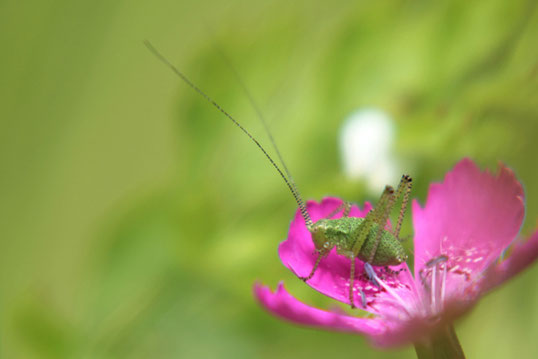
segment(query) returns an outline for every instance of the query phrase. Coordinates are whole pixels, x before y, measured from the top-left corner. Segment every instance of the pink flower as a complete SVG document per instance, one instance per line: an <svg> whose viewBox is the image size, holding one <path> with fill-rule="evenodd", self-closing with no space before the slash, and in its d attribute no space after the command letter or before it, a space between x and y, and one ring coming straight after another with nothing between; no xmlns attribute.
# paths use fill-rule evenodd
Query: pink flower
<svg viewBox="0 0 538 359"><path fill-rule="evenodd" d="M351 316L341 311L326 311L308 306L291 296L280 282L275 292L260 284L254 286L255 295L262 305L273 314L296 323L315 327L364 334L377 346L388 347L427 340L432 331L449 325L456 318L471 308L483 294L506 281L530 265L538 255L538 231L526 242L519 241L518 235L524 216L524 196L522 187L510 169L500 164L497 176L481 170L468 158L458 163L441 183L431 184L424 209L414 200L413 214L415 257L414 276L405 263L393 268L374 267L380 287L367 280L362 261L356 260L355 304L374 315L368 318ZM290 226L288 238L279 245L279 255L283 263L298 276L308 276L316 259L312 239L298 210ZM348 305L350 259L336 254L334 250L320 262L318 270L307 284L318 291ZM314 221L326 216L343 202L336 198L325 198L319 204L310 200L307 205L310 215ZM364 217L371 207L367 202L363 209L353 206L350 216ZM511 247L511 253L503 260L503 253Z"/></svg>

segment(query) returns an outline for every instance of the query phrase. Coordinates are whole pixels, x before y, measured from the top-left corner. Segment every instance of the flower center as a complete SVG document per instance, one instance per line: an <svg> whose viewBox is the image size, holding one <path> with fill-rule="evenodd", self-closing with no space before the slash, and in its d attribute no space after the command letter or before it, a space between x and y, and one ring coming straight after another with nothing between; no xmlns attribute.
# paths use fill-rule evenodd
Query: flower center
<svg viewBox="0 0 538 359"><path fill-rule="evenodd" d="M447 255L443 254L428 261L423 268L420 268L419 275L425 294L423 297L424 307L427 312L426 314L433 317L442 311L446 293L446 283L448 267L448 261L449 259Z"/></svg>
<svg viewBox="0 0 538 359"><path fill-rule="evenodd" d="M390 275L378 275L375 270L368 271L369 280L377 286L381 290L377 293L385 292L387 294L380 296L376 295L375 301L375 305L391 306L395 310L388 311L384 310L380 312L384 317L403 320L412 316L412 313L416 312L415 304L417 301L415 295L409 295L413 292L409 286L401 283L395 278L400 272L402 269L398 271L391 271Z"/></svg>

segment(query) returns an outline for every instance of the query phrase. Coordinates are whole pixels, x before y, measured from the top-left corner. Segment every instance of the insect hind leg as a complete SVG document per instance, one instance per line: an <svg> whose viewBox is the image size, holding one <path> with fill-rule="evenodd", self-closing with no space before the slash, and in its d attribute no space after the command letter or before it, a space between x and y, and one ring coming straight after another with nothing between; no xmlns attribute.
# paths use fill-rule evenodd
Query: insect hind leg
<svg viewBox="0 0 538 359"><path fill-rule="evenodd" d="M378 247L382 237L383 232L391 211L395 201L394 190L391 186L386 186L386 187L377 206L376 205L375 212L374 223L378 224L377 232L374 244L366 262L368 263L372 263L374 259Z"/></svg>
<svg viewBox="0 0 538 359"><path fill-rule="evenodd" d="M400 239L399 235L401 227L407 206L410 192L412 187L412 178L408 175L403 175L398 187L395 197L395 201L397 201L403 196L402 202L398 219L396 227L393 233L396 238Z"/></svg>
<svg viewBox="0 0 538 359"><path fill-rule="evenodd" d="M369 235L373 225L382 221L381 217L389 217L384 213L389 213L392 207L394 190L391 186L386 186L378 202L378 205L368 213L361 224L353 235L354 239L352 243L351 250L355 257L359 254L364 243L367 239ZM371 262L375 255L375 251L377 250L378 242L372 250L373 256L371 253L367 262ZM379 226L382 230L385 224ZM379 240L382 238L379 235ZM386 218L384 222L386 223Z"/></svg>
<svg viewBox="0 0 538 359"><path fill-rule="evenodd" d="M351 251L353 254L351 258L350 278L349 283L349 299L352 310L355 307L353 297L353 293L355 269L355 259L368 236L373 225L379 222L380 217L388 217L383 213L389 212L392 206L394 189L387 185L378 203L378 206L368 213L355 234L355 239L352 246ZM367 276L374 285L378 285L375 279L375 273L370 265L367 261L364 265ZM364 293L360 289L361 299L361 303L364 309L366 306L366 298ZM372 252L375 254L377 244ZM371 259L369 261L373 260L373 255L371 255Z"/></svg>
<svg viewBox="0 0 538 359"><path fill-rule="evenodd" d="M351 308L352 309L356 308L354 304L353 291L354 287L355 267L355 258L356 257L352 256L351 261L350 275L349 286L349 300Z"/></svg>

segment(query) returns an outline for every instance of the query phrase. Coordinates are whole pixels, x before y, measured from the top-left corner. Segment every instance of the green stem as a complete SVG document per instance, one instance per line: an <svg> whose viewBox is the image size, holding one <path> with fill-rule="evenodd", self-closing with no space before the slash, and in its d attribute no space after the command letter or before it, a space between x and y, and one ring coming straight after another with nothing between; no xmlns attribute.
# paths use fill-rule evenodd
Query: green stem
<svg viewBox="0 0 538 359"><path fill-rule="evenodd" d="M466 359L455 332L451 325L436 332L428 341L417 343L415 343L415 348L418 359Z"/></svg>

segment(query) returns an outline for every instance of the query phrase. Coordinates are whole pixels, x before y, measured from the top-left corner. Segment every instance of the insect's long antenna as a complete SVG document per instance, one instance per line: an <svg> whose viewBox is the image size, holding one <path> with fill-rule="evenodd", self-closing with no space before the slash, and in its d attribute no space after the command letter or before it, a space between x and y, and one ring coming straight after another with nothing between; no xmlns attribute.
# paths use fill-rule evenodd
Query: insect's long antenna
<svg viewBox="0 0 538 359"><path fill-rule="evenodd" d="M305 205L301 197L299 196L294 187L286 177L282 171L258 141L238 122L227 112L211 98L195 85L181 72L172 64L147 40L143 42L149 50L164 64L169 68L188 85L228 118L242 131L250 138L263 153L284 180L300 208L301 213L306 223L307 228L312 228L313 223L308 213Z"/></svg>
<svg viewBox="0 0 538 359"><path fill-rule="evenodd" d="M257 103L254 99L240 75L236 70L232 63L223 50L215 43L215 47L225 61L237 80L248 99L251 105L255 111L259 119L262 123L265 131L274 149L288 179L292 187L295 196L302 201L302 197L299 192L298 188L281 154L267 122L264 117L260 108Z"/></svg>

